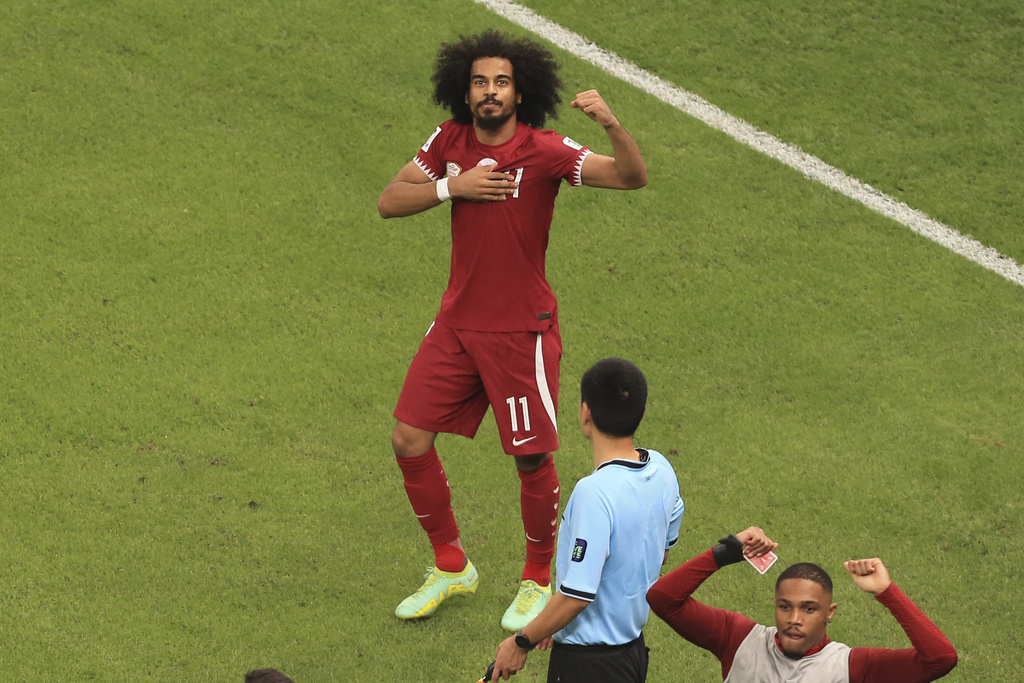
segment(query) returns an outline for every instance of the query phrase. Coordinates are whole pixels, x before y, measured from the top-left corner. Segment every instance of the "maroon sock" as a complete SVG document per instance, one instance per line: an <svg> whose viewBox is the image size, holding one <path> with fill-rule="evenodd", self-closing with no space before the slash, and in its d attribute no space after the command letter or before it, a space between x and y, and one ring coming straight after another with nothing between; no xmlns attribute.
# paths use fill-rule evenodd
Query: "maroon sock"
<svg viewBox="0 0 1024 683"><path fill-rule="evenodd" d="M431 448L427 453L416 457L396 457L398 464L403 474L405 488L414 512L429 538L435 553L435 566L440 570L454 572L461 571L465 563L465 555L460 544L458 528L451 505L451 498L448 481L435 449Z"/></svg>
<svg viewBox="0 0 1024 683"><path fill-rule="evenodd" d="M521 506L524 529L526 536L526 562L522 575L522 580L532 580L543 586L550 585L550 565L554 553L558 514L559 498L559 482L552 456L549 456L543 465L533 472L526 473L519 471L521 482Z"/></svg>

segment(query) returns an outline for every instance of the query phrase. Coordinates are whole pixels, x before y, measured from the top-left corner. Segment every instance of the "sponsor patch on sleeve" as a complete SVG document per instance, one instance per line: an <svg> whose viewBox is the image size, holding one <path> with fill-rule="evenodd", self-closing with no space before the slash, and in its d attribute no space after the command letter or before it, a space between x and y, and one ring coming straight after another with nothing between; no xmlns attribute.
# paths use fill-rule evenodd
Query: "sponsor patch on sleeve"
<svg viewBox="0 0 1024 683"><path fill-rule="evenodd" d="M571 561L576 562L582 562L585 556L587 545L586 539L576 538L571 555Z"/></svg>
<svg viewBox="0 0 1024 683"><path fill-rule="evenodd" d="M421 148L424 153L428 152L431 145L434 140L441 131L442 130L440 126L438 126Z"/></svg>
<svg viewBox="0 0 1024 683"><path fill-rule="evenodd" d="M567 136L562 139L563 144L575 150L581 150L583 146L578 143L569 137Z"/></svg>

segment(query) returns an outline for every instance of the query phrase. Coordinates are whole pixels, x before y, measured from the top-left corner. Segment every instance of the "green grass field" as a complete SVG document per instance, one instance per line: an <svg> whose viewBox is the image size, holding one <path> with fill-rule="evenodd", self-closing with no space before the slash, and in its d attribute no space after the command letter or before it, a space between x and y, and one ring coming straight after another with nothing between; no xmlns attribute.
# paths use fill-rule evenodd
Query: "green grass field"
<svg viewBox="0 0 1024 683"><path fill-rule="evenodd" d="M444 210L386 222L375 213L378 193L445 115L430 102L432 61L441 42L491 27L526 34L473 2L178 2L14 0L0 8L0 377L0 666L11 681L239 680L250 667L275 666L299 681L475 681L504 634L497 623L517 584L523 555L517 479L488 418L476 440L439 439L466 548L483 576L479 594L447 604L430 621L402 624L391 614L433 558L407 502L389 444L391 413L408 362L437 308L447 275L449 241ZM557 52L567 93L597 87L639 142L651 182L635 194L563 189L547 261L563 320L561 490L589 472L587 444L575 431L576 380L593 361L614 354L639 363L652 387L640 444L666 452L676 466L688 512L670 567L707 548L723 534L759 523L779 542L782 561L816 560L834 572L840 609L829 635L850 645L906 646L896 622L840 574L842 559L876 555L957 646L961 663L947 681L1010 681L1024 678L1016 592L1024 573L1023 289L710 129L566 53ZM530 8L1023 263L1024 9L1012 2L795 2L787 5L533 0ZM653 652L650 681L719 680L719 665L654 619L646 632ZM738 571L717 577L698 595L768 622L774 569L764 578ZM552 126L603 153L610 151L601 129L566 105ZM546 655L537 653L518 680L544 680Z"/></svg>

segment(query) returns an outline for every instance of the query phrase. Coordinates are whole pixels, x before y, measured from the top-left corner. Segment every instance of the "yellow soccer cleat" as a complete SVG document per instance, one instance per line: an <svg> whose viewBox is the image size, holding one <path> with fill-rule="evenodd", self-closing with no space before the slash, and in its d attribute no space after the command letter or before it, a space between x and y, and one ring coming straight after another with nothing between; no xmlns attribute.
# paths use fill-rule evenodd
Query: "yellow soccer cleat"
<svg viewBox="0 0 1024 683"><path fill-rule="evenodd" d="M508 631L516 632L526 627L545 607L551 595L551 586L542 586L531 580L525 580L521 582L517 596L502 617L501 626Z"/></svg>
<svg viewBox="0 0 1024 683"><path fill-rule="evenodd" d="M476 592L479 578L476 569L468 559L466 565L461 572L446 572L433 567L428 568L423 585L414 593L401 602L394 612L397 617L403 619L416 619L430 616L445 599L455 594Z"/></svg>

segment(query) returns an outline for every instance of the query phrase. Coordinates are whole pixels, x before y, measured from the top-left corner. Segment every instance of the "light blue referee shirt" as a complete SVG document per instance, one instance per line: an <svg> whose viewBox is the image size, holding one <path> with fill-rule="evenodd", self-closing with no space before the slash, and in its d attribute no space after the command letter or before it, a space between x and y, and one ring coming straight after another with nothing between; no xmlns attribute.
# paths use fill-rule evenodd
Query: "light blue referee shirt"
<svg viewBox="0 0 1024 683"><path fill-rule="evenodd" d="M557 643L583 645L620 645L637 639L650 616L645 594L658 579L666 550L677 542L684 507L675 473L667 459L657 451L638 449L642 461L616 460L607 462L577 483L564 510L559 530L556 563L557 590L568 596L592 603L566 627L553 635Z"/></svg>

